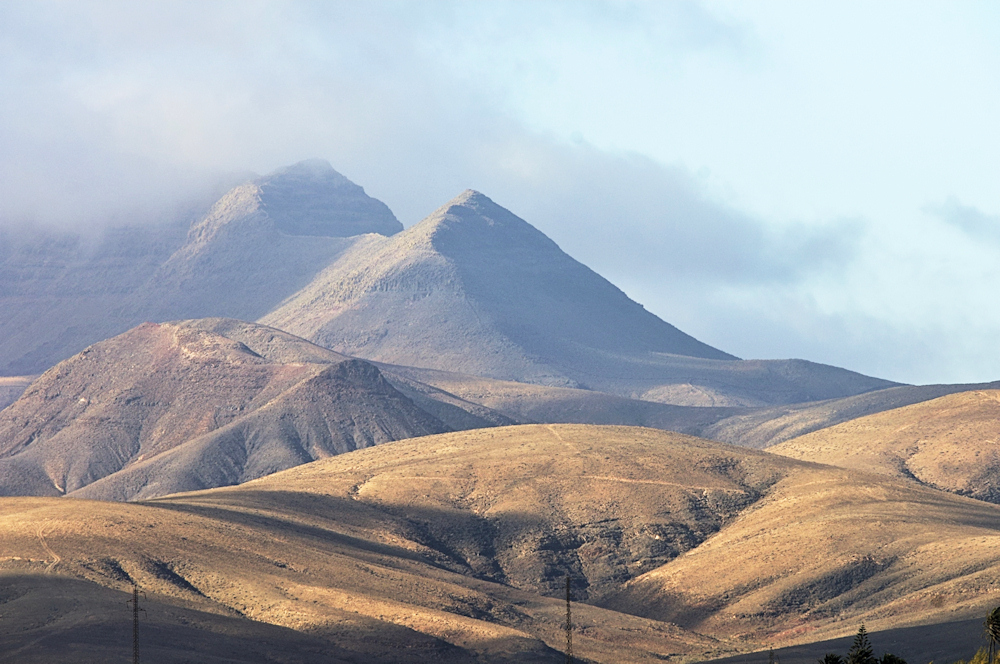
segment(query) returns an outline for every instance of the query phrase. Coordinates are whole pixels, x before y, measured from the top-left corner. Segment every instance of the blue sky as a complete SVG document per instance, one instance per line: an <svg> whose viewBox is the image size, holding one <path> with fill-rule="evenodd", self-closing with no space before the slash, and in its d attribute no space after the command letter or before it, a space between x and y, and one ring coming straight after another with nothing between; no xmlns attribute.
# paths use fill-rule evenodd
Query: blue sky
<svg viewBox="0 0 1000 664"><path fill-rule="evenodd" d="M149 217L224 173L271 170L303 158L320 157L387 203L407 226L467 187L479 189L547 233L572 255L605 275L649 309L702 340L744 357L802 357L912 383L1000 380L1000 311L994 293L1000 280L1000 4L985 2L244 2L181 3L3 3L0 14L0 223L38 222L87 226Z"/></svg>

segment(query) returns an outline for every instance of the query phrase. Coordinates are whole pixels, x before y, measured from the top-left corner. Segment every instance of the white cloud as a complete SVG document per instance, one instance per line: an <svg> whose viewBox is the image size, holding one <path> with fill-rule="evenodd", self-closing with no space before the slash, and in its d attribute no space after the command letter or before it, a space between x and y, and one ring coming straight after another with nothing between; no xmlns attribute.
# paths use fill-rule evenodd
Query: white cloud
<svg viewBox="0 0 1000 664"><path fill-rule="evenodd" d="M576 257L617 282L656 313L706 341L743 356L800 356L907 380L980 380L1000 376L1000 362L988 361L1000 317L985 307L997 278L997 249L981 241L996 234L996 218L951 198L973 201L983 210L1000 210L994 155L1000 152L994 73L1000 63L995 9L958 3L947 9L731 2L428 2L2 3L0 11L0 219L95 224L112 217L149 216L231 171L266 171L309 157L322 157L385 202L409 225L465 188L477 188L544 230ZM927 199L947 202L920 211Z"/></svg>

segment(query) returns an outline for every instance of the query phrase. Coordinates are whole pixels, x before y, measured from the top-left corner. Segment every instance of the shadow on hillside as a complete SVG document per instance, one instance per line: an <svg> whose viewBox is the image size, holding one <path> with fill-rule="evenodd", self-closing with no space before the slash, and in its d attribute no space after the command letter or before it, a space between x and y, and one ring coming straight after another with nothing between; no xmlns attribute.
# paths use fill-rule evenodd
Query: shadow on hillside
<svg viewBox="0 0 1000 664"><path fill-rule="evenodd" d="M162 664L228 664L268 662L275 664L317 664L442 661L456 664L475 661L469 654L456 647L397 626L373 621L353 626L357 632L350 643L335 633L316 635L233 616L221 615L160 602L152 596L140 601L139 643L142 660ZM0 577L0 663L43 664L54 662L69 664L97 664L132 661L132 611L126 603L132 594L103 587L88 582L45 575L4 572Z"/></svg>
<svg viewBox="0 0 1000 664"><path fill-rule="evenodd" d="M868 633L877 658L887 651L902 658L911 664L926 664L933 661L942 664L971 658L980 647L987 643L983 635L983 622L981 618L923 626L900 628ZM836 639L788 647L775 650L776 660L783 664L814 664L827 653L847 654L854 637L852 635ZM756 653L712 660L712 664L767 664L770 658L767 649Z"/></svg>

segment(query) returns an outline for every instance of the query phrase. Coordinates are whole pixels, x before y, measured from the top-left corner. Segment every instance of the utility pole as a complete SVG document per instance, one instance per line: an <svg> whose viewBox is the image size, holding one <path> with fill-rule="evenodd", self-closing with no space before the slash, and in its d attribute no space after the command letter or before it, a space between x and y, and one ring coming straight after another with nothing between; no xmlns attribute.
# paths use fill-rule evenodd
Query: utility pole
<svg viewBox="0 0 1000 664"><path fill-rule="evenodd" d="M566 664L572 664L573 660L572 645L572 632L571 603L571 577L567 573L566 578L566 622L565 626L566 636L566 647L565 651L566 657Z"/></svg>
<svg viewBox="0 0 1000 664"><path fill-rule="evenodd" d="M140 608L139 603L139 597L140 591L137 584L133 581L133 597L126 604L132 604L133 620L133 664L140 664L138 636L139 622L139 611L145 612L145 610ZM142 595L145 599L145 594L143 591Z"/></svg>

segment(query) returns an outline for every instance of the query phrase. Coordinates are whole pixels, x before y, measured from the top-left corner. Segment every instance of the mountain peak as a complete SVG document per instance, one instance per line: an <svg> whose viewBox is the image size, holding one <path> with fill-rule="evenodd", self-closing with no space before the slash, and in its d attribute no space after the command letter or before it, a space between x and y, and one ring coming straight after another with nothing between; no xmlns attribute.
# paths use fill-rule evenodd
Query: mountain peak
<svg viewBox="0 0 1000 664"><path fill-rule="evenodd" d="M301 161L291 165L276 170L260 179L258 181L270 183L285 180L323 182L336 186L356 186L347 178L335 170L327 159L314 158Z"/></svg>
<svg viewBox="0 0 1000 664"><path fill-rule="evenodd" d="M561 252L556 244L542 232L480 192L471 189L467 189L446 203L408 231L415 236L422 236L438 250L446 254L460 253L541 251L545 253Z"/></svg>
<svg viewBox="0 0 1000 664"><path fill-rule="evenodd" d="M262 207L274 222L277 229L287 235L335 237L346 237L368 233L392 235L402 230L402 225L384 203L368 196L361 187L336 171L327 160L309 159L278 170L257 180Z"/></svg>

